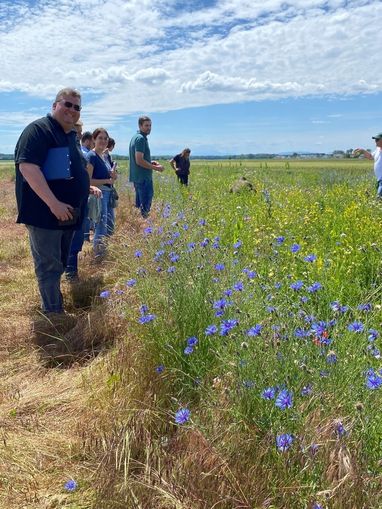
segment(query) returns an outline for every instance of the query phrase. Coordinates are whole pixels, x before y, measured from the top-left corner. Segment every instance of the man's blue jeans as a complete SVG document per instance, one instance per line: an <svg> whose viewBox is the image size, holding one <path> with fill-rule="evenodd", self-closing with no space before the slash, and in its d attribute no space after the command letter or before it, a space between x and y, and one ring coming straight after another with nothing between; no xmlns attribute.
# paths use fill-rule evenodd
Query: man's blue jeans
<svg viewBox="0 0 382 509"><path fill-rule="evenodd" d="M60 288L60 280L65 268L74 232L74 230L51 230L27 225L35 270L42 302L42 309L44 313L55 312L59 313L63 312L63 300Z"/></svg>
<svg viewBox="0 0 382 509"><path fill-rule="evenodd" d="M141 214L144 218L148 217L151 207L153 197L154 193L153 184L152 180L146 180L141 183L134 183L134 186L136 194L135 206L141 210Z"/></svg>

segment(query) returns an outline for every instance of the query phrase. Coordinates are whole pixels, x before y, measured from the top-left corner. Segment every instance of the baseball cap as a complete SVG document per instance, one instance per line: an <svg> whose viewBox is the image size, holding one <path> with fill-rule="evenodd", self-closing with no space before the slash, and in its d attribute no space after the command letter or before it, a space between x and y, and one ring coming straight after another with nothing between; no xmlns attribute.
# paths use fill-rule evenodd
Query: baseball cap
<svg viewBox="0 0 382 509"><path fill-rule="evenodd" d="M372 139L373 139L377 140L382 139L382 132L379 133L372 137Z"/></svg>

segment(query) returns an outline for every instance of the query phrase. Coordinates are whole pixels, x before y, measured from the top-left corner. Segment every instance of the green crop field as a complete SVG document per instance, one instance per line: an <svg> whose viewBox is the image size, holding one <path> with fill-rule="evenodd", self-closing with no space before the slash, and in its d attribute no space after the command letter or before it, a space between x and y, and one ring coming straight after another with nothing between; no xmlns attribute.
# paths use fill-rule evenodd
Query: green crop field
<svg viewBox="0 0 382 509"><path fill-rule="evenodd" d="M103 387L102 393L89 389L89 411L103 418L113 439L102 442L113 461L99 470L102 482L92 486L85 468L77 475L78 489L72 495L72 503L84 503L85 491L89 507L211 508L376 509L381 508L382 442L382 373L381 350L382 305L382 204L376 197L375 183L370 162L359 160L292 160L191 161L190 187L181 188L167 162L165 173L155 176L155 199L150 220L138 229L122 230L132 212L130 187L126 181L126 163L121 163L119 225L109 248L113 264L96 301L121 324L124 356L117 348L106 351L106 375L95 362L90 377ZM250 186L231 192L242 176ZM79 455L78 462L92 461Z"/></svg>

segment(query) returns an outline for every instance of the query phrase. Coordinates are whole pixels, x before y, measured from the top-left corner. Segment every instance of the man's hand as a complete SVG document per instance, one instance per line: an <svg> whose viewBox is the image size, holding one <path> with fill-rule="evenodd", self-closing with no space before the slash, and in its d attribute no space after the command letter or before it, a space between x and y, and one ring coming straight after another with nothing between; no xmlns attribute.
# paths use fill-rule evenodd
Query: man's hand
<svg viewBox="0 0 382 509"><path fill-rule="evenodd" d="M59 221L65 221L73 219L73 213L72 215L73 207L70 205L56 200L56 201L52 203L49 207L51 211Z"/></svg>
<svg viewBox="0 0 382 509"><path fill-rule="evenodd" d="M154 160L150 163L154 166L154 170L160 172L162 172L164 170L164 166L158 163L158 162Z"/></svg>

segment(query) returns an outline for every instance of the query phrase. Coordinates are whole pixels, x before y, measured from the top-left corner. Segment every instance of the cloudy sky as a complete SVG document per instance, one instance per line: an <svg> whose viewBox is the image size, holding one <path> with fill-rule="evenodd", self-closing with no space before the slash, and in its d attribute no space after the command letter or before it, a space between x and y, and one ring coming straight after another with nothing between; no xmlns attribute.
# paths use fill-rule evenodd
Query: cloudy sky
<svg viewBox="0 0 382 509"><path fill-rule="evenodd" d="M49 112L54 95L63 86L74 86L83 93L83 122L87 131L103 125L117 141L116 153L126 153L140 114L149 114L154 122L149 144L153 154L172 154L189 145L194 155L296 151L329 151L360 146L373 147L371 136L382 130L382 0L376 0L121 0L0 0L0 46L1 50L0 99L0 152L11 153L21 131L27 123Z"/></svg>

